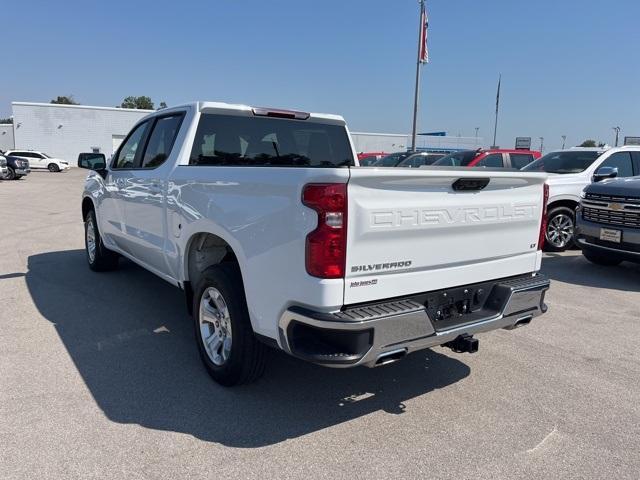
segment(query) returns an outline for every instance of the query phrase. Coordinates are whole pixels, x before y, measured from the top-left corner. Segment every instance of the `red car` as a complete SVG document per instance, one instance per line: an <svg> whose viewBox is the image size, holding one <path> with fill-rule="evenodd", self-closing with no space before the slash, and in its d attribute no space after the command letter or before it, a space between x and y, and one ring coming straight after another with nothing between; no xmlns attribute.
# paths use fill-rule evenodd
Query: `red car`
<svg viewBox="0 0 640 480"><path fill-rule="evenodd" d="M384 152L361 152L357 154L360 166L369 166L388 154Z"/></svg>
<svg viewBox="0 0 640 480"><path fill-rule="evenodd" d="M532 150L487 149L480 149L455 152L450 154L436 161L433 165L442 166L490 167L495 168L511 168L520 169L537 159L541 157L541 152Z"/></svg>

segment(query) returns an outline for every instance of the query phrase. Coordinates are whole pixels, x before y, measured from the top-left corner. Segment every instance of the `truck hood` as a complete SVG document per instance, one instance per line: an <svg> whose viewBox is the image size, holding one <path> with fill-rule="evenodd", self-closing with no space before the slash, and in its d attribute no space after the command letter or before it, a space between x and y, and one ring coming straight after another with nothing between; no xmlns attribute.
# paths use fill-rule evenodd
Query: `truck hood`
<svg viewBox="0 0 640 480"><path fill-rule="evenodd" d="M584 172L573 174L560 174L550 173L548 174L547 183L550 185L555 185L566 184L579 183L584 182Z"/></svg>
<svg viewBox="0 0 640 480"><path fill-rule="evenodd" d="M640 197L640 177L629 177L627 178L617 178L605 180L586 186L585 193L592 193L596 194L617 196L634 197Z"/></svg>

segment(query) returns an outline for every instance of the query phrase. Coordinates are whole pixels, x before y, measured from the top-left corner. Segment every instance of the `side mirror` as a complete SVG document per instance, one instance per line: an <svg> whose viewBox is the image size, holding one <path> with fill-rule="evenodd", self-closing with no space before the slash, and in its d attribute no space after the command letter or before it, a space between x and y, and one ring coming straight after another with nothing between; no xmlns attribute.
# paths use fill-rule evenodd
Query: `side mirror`
<svg viewBox="0 0 640 480"><path fill-rule="evenodd" d="M594 174L592 178L593 182L598 182L609 178L613 178L617 177L618 173L618 167L613 167L603 166L598 169Z"/></svg>
<svg viewBox="0 0 640 480"><path fill-rule="evenodd" d="M78 167L81 168L97 171L106 169L106 158L104 154L100 153L80 153L78 159Z"/></svg>

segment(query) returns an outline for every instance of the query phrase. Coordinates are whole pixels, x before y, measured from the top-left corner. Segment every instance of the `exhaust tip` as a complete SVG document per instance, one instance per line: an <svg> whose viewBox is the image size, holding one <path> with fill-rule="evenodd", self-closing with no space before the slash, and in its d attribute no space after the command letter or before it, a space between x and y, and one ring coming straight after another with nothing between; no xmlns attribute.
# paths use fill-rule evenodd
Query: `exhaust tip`
<svg viewBox="0 0 640 480"><path fill-rule="evenodd" d="M527 316L523 317L522 317L517 320L514 324L507 327L504 329L511 330L525 326L529 324L533 318L532 314Z"/></svg>
<svg viewBox="0 0 640 480"><path fill-rule="evenodd" d="M400 350L395 350L383 353L379 355L375 363L375 366L379 366L389 364L397 361L403 358L407 353L407 349L398 349Z"/></svg>

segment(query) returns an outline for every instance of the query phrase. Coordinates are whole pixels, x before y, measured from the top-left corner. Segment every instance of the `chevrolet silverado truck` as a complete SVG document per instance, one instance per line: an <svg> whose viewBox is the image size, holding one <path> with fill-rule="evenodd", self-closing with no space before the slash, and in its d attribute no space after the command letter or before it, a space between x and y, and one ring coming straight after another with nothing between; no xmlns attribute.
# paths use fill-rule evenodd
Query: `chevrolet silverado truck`
<svg viewBox="0 0 640 480"><path fill-rule="evenodd" d="M594 183L586 187L582 195L581 205L576 212L576 240L585 258L595 264L613 266L625 261L640 263L640 178L636 177L629 178L613 178ZM604 167L601 171L602 175L612 173L613 167Z"/></svg>
<svg viewBox="0 0 640 480"><path fill-rule="evenodd" d="M207 102L199 102L162 110L146 117L133 127L110 161L89 172L81 199L88 267L97 272L116 268L120 257L127 258L184 291L193 319L197 346L206 369L217 382L228 386L256 380L264 370L266 346L278 348L301 359L329 367L378 366L393 362L416 350L443 345L461 353L478 350L477 333L523 326L547 310L543 299L550 282L539 272L546 211L546 173L448 167L411 169L358 167L357 156L344 120L341 116Z"/></svg>

